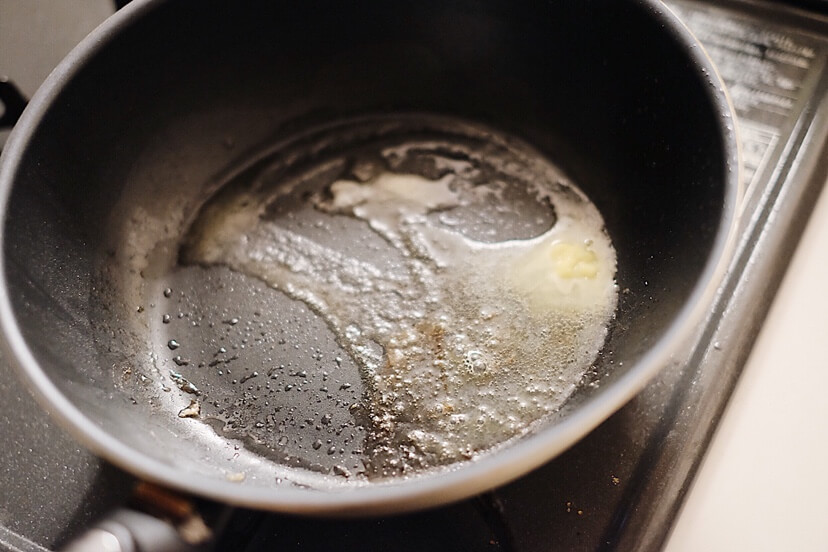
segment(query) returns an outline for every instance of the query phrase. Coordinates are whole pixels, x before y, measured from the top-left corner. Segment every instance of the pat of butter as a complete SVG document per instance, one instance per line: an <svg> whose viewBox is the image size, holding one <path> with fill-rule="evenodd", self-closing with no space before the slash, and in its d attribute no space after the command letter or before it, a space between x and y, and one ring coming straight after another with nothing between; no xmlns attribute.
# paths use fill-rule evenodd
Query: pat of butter
<svg viewBox="0 0 828 552"><path fill-rule="evenodd" d="M593 279L597 277L599 269L598 256L587 245L568 242L556 242L550 247L549 252L550 259L553 263L554 269L558 277L566 279Z"/></svg>
<svg viewBox="0 0 828 552"><path fill-rule="evenodd" d="M614 275L615 269L615 255L606 237L587 227L569 220L550 231L550 235L535 244L509 264L508 285L525 296L531 308L545 311L558 308L585 310L600 309L613 304L615 291Z"/></svg>

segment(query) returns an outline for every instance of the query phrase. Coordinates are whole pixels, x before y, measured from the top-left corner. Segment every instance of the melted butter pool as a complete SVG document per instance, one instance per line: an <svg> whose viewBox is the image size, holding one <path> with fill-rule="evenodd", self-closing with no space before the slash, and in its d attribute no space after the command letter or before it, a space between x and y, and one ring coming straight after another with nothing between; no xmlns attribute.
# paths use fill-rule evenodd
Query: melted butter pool
<svg viewBox="0 0 828 552"><path fill-rule="evenodd" d="M187 263L226 267L267 284L306 305L329 325L341 346L359 366L367 390L361 402L350 406L353 414L367 429L362 461L368 478L409 474L470 459L524 434L536 423L561 407L599 354L616 307L616 255L597 207L553 165L512 142L503 142L492 152L476 152L475 146L418 138L417 143L373 144L332 156L279 186L245 185L221 194L202 208L180 256ZM343 252L278 215L278 204L298 198L321 217L349 217L360 224L355 240L381 239L393 252L393 269L388 269L388 259ZM542 232L524 238L496 239L500 213L505 218L535 217L548 222ZM511 201L521 193L530 210Z"/></svg>

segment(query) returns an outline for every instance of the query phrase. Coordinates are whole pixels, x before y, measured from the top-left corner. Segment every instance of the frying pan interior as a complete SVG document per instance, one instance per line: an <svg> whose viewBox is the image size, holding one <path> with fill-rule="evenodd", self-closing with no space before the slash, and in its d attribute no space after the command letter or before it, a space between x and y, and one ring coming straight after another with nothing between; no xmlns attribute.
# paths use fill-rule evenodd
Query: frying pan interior
<svg viewBox="0 0 828 552"><path fill-rule="evenodd" d="M448 500L515 477L573 441L573 432L556 437L555 427L573 413L603 400L618 385L636 386L638 362L678 323L684 306L709 275L708 266L730 221L735 182L734 152L722 97L704 60L657 2L605 0L507 2L503 1L423 0L416 2L167 2L158 0L131 4L74 53L36 98L4 155L3 190L7 195L3 233L4 278L14 321L6 317L7 339L29 379L71 429L98 452L145 477L233 502L300 511L365 510L408 493L418 498L389 507L400 509ZM279 156L271 146L316 126L365 116L415 118L423 114L467 122L522 141L562 170L599 207L617 252L620 296L616 319L593 376L599 385L579 387L562 414L522 440L522 458L502 450L469 466L402 480L365 483L347 477L361 444L347 406L363 392L357 367L340 353L332 333L306 309L257 281L232 272L178 266L181 240L202 204L226 182L243 177ZM191 398L168 371L180 373L240 425L261 423L283 452L276 454L254 438L243 442L218 423L178 417ZM251 374L250 366L285 365L281 381ZM346 248L355 241L345 233L331 242ZM276 389L303 387L308 392L276 395ZM348 493L320 493L340 487Z"/></svg>

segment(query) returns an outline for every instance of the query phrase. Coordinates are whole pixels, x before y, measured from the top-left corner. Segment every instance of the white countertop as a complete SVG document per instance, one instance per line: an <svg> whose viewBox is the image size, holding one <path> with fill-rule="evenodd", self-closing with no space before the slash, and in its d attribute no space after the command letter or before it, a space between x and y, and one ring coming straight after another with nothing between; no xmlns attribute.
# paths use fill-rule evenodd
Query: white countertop
<svg viewBox="0 0 828 552"><path fill-rule="evenodd" d="M666 548L667 552L726 551L828 551L828 292L828 190L824 190L816 207L719 427Z"/></svg>

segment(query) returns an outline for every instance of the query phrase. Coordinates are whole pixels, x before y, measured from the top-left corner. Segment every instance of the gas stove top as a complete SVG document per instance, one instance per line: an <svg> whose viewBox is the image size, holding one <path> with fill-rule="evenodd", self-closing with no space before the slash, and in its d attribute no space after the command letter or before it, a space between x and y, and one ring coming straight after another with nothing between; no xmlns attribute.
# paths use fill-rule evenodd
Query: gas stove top
<svg viewBox="0 0 828 552"><path fill-rule="evenodd" d="M218 550L425 550L516 551L581 550L656 550L662 547L737 379L828 170L828 110L823 100L828 96L828 17L786 5L747 1L716 2L669 0L668 4L694 32L718 66L735 106L743 157L746 190L739 243L714 307L692 341L641 394L570 450L525 477L486 494L447 507L403 516L342 521L295 517L239 509L229 510L229 519L217 545ZM44 414L0 358L0 437L0 551L43 551L61 543L100 514L126 500L135 482L128 474L83 450ZM104 16L96 3L89 17ZM27 52L33 63L44 57L36 52ZM44 40L44 49L62 45ZM0 72L8 71L0 54Z"/></svg>

